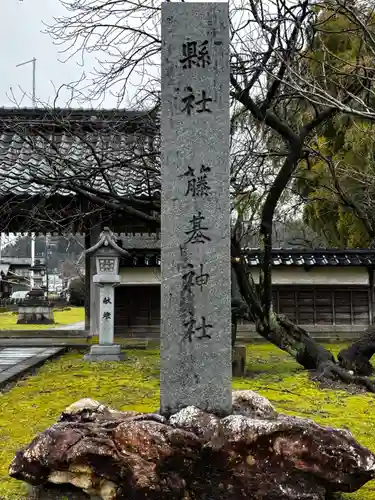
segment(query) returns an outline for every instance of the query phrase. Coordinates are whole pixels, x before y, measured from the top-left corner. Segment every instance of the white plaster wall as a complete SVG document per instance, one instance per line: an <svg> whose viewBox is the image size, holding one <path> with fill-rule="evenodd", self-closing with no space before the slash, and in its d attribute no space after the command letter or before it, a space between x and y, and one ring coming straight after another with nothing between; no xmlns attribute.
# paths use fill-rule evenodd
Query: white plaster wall
<svg viewBox="0 0 375 500"><path fill-rule="evenodd" d="M160 268L144 267L146 268L120 268L120 274L121 284L133 285L148 284L153 285L160 284Z"/></svg>
<svg viewBox="0 0 375 500"><path fill-rule="evenodd" d="M295 285L299 284L304 285L328 285L332 284L343 285L368 285L369 281L368 273L366 269L361 267L333 268L313 268L307 271L303 268L299 268L291 267L287 268L273 268L272 279L272 283L276 285L284 285L291 284ZM255 282L259 283L259 270L255 268L252 273Z"/></svg>
<svg viewBox="0 0 375 500"><path fill-rule="evenodd" d="M327 285L331 284L344 285L369 285L369 280L367 269L361 267L333 268L314 268L308 271L303 268L299 268L291 267L287 268L274 268L272 281L274 285L292 284L295 285L299 284L304 285ZM145 268L120 268L121 284L135 285L146 284L160 284L160 268L145 267ZM259 282L259 269L253 269L252 274L256 283Z"/></svg>

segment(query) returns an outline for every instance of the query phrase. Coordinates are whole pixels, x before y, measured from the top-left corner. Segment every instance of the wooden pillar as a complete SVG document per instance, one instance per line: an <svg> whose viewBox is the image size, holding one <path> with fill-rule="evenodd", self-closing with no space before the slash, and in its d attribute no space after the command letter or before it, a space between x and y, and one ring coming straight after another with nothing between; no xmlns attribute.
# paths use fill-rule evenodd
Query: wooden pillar
<svg viewBox="0 0 375 500"><path fill-rule="evenodd" d="M351 327L354 323L354 319L353 296L353 290L350 290L349 293L350 311L350 321Z"/></svg>
<svg viewBox="0 0 375 500"><path fill-rule="evenodd" d="M332 309L332 323L335 327L336 323L336 316L335 299L335 291L334 287L331 291L331 295Z"/></svg>
<svg viewBox="0 0 375 500"><path fill-rule="evenodd" d="M374 324L374 310L375 306L374 279L374 270L373 266L368 268L369 282L369 324L372 325Z"/></svg>
<svg viewBox="0 0 375 500"><path fill-rule="evenodd" d="M280 297L279 288L277 288L276 291L276 310L277 314L280 314Z"/></svg>
<svg viewBox="0 0 375 500"><path fill-rule="evenodd" d="M295 321L298 326L300 323L299 303L298 298L299 298L298 294L298 290L296 290L294 291L295 309Z"/></svg>
<svg viewBox="0 0 375 500"><path fill-rule="evenodd" d="M316 325L317 323L316 305L316 290L314 286L313 291L313 325Z"/></svg>

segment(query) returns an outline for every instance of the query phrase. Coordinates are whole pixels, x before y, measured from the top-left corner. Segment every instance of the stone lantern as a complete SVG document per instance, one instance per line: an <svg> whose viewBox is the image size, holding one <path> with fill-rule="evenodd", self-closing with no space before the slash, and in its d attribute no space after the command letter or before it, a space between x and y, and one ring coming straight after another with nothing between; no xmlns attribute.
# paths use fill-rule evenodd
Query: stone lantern
<svg viewBox="0 0 375 500"><path fill-rule="evenodd" d="M27 298L20 303L18 309L18 317L17 324L54 324L53 305L44 298L43 279L46 269L45 265L41 264L39 260L36 260L34 266L30 267L30 270L33 274L34 280L34 285L28 294Z"/></svg>
<svg viewBox="0 0 375 500"><path fill-rule="evenodd" d="M35 260L35 264L29 268L30 273L33 277L33 287L29 293L29 296L40 297L44 298L44 292L42 288L43 284L43 278L45 275L46 269L45 265L41 264L39 260Z"/></svg>
<svg viewBox="0 0 375 500"><path fill-rule="evenodd" d="M100 287L99 308L99 344L91 346L90 352L84 358L89 361L118 361L124 359L124 355L121 352L121 345L114 345L114 287L120 283L119 268L119 263L120 257L129 256L129 253L117 245L114 235L107 226L105 227L100 235L99 241L84 253L94 255L96 263L96 273L93 277L93 283Z"/></svg>

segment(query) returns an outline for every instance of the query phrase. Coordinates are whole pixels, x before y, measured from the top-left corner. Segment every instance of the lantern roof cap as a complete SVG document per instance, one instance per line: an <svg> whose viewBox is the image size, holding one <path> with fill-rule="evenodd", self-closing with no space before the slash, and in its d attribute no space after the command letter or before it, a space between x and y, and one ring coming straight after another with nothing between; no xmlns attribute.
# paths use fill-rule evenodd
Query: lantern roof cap
<svg viewBox="0 0 375 500"><path fill-rule="evenodd" d="M41 263L40 259L35 259L34 264L35 265L31 265L29 269L31 270L35 270L36 271L41 270L46 268L46 264L45 263Z"/></svg>
<svg viewBox="0 0 375 500"><path fill-rule="evenodd" d="M91 254L96 252L102 248L112 248L115 252L119 254L119 256L128 257L130 256L130 253L122 248L117 244L115 235L108 227L104 227L102 232L100 233L100 237L98 242L94 245L88 249L83 252L86 254Z"/></svg>

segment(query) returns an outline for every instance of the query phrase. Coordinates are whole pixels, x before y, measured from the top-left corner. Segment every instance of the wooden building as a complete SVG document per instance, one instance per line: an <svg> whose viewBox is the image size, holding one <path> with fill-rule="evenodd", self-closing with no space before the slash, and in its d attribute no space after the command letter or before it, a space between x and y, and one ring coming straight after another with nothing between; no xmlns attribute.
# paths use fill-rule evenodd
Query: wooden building
<svg viewBox="0 0 375 500"><path fill-rule="evenodd" d="M359 249L340 250L330 249L300 250L296 249L274 249L273 254L273 303L275 311L287 315L291 320L304 327L309 331L330 334L353 334L361 332L374 322L374 284L375 250ZM121 235L122 246L132 252L133 257L122 262L120 267L121 285L116 290L116 334L139 337L159 336L160 314L160 253L157 240L144 236L145 248L140 248L143 239L138 238L137 248L133 245L134 237ZM259 279L259 268L261 256L259 250L245 250L248 269L257 283ZM255 329L251 323L243 322L238 330L244 335Z"/></svg>

